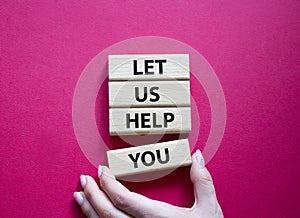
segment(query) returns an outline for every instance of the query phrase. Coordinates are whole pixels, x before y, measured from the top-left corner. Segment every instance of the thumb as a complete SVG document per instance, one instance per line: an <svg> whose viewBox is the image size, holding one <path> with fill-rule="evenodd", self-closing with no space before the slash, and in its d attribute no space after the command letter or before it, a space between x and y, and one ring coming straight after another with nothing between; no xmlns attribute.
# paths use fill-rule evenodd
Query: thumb
<svg viewBox="0 0 300 218"><path fill-rule="evenodd" d="M194 187L195 203L193 207L193 208L198 209L209 208L213 204L218 204L216 197L215 189L213 183L212 178L205 165L204 159L199 149L193 154L192 159L192 164L190 172L190 177Z"/></svg>

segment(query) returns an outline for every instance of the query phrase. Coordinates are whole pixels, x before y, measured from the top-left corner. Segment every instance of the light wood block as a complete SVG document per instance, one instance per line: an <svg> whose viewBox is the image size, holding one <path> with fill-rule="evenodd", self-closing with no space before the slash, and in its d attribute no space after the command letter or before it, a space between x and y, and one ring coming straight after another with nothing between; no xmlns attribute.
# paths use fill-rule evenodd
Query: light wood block
<svg viewBox="0 0 300 218"><path fill-rule="evenodd" d="M109 73L109 80L176 80L189 80L190 76L189 61L189 54L141 54L139 55L109 55L108 59Z"/></svg>
<svg viewBox="0 0 300 218"><path fill-rule="evenodd" d="M190 107L180 107L166 108L163 107L159 108L113 108L109 109L109 127L110 135L125 135L148 134L168 134L187 133L191 131L191 124Z"/></svg>
<svg viewBox="0 0 300 218"><path fill-rule="evenodd" d="M147 107L178 106L176 107L185 106L190 106L190 85L189 81L128 81L124 82L109 82L109 107Z"/></svg>
<svg viewBox="0 0 300 218"><path fill-rule="evenodd" d="M166 142L147 145L116 150L107 151L107 155L108 159L109 167L112 172L115 176L119 178L142 173L149 173L162 170L174 169L180 166L187 166L191 164L191 158L189 144L188 139L182 139L178 140Z"/></svg>

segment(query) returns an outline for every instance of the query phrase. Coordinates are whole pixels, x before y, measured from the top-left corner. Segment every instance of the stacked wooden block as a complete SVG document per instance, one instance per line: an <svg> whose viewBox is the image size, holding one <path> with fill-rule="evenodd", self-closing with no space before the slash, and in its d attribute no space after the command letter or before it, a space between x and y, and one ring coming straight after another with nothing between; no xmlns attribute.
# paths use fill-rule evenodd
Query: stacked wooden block
<svg viewBox="0 0 300 218"><path fill-rule="evenodd" d="M109 55L109 63L109 131L111 135L169 134L187 133L191 131L190 96L190 87L189 56L186 54L157 54L153 55ZM108 151L108 157L109 167L117 177L127 176L132 174L148 172L190 164L190 155L188 139L174 141L123 149L118 150Z"/></svg>

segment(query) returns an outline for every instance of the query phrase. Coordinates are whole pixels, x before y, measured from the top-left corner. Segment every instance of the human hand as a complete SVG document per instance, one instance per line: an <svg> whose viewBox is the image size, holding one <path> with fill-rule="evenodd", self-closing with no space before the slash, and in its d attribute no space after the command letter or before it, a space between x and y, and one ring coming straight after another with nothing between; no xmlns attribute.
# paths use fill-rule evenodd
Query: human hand
<svg viewBox="0 0 300 218"><path fill-rule="evenodd" d="M211 175L205 167L204 159L200 151L198 150L192 155L192 165L190 171L190 177L194 187L195 204L190 208L183 208L171 205L167 203L150 199L137 193L131 192L119 182L115 178L107 167L103 166L99 166L98 170L98 174L100 182L100 189L92 177L83 175L80 176L80 180L83 191L74 193L74 197L76 201L85 215L92 218L97 217L105 218L134 217L192 217L213 217L215 218L224 217L220 206L217 200L216 194Z"/></svg>

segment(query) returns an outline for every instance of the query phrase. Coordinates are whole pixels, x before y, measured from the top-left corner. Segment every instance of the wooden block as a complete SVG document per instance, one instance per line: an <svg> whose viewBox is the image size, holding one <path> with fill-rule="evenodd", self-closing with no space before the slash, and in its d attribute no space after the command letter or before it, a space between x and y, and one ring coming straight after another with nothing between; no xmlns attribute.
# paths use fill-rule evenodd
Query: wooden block
<svg viewBox="0 0 300 218"><path fill-rule="evenodd" d="M160 143L128 148L116 150L112 150L107 152L109 167L112 172L115 176L119 178L142 173L148 173L160 170L164 170L176 168L180 166L186 166L191 164L190 148L189 147L188 139L182 139L178 140Z"/></svg>
<svg viewBox="0 0 300 218"><path fill-rule="evenodd" d="M109 55L108 59L109 73L109 80L176 80L189 80L190 76L189 69L189 54L141 54L139 55Z"/></svg>
<svg viewBox="0 0 300 218"><path fill-rule="evenodd" d="M124 82L109 82L109 107L148 107L177 106L190 106L190 85L189 81L128 81Z"/></svg>
<svg viewBox="0 0 300 218"><path fill-rule="evenodd" d="M187 133L191 131L191 126L190 107L180 107L166 108L162 107L160 108L113 108L109 109L109 120L110 135L125 135L148 134L168 134Z"/></svg>

